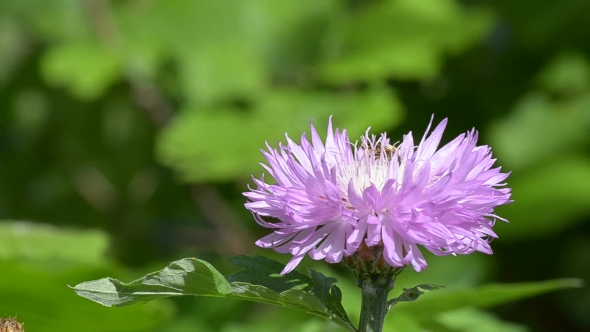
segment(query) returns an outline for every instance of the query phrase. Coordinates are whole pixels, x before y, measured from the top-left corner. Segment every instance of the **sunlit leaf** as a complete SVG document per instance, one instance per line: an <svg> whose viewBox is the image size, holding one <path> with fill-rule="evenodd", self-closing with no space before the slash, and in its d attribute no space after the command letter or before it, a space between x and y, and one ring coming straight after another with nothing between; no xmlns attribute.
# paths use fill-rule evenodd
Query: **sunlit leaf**
<svg viewBox="0 0 590 332"><path fill-rule="evenodd" d="M244 273L230 276L231 282L227 280L207 262L193 258L173 262L163 270L146 275L142 278L129 283L124 283L116 279L106 278L81 283L72 288L79 295L106 306L121 306L163 298L179 296L207 296L237 299L272 304L307 312L311 314L331 320L350 331L355 331L354 327L344 313L340 311L341 307L335 300L339 299L340 293L334 293L334 287L331 280L325 280L318 283L318 291L321 297L317 297L314 292L306 291L295 283L293 288L282 291L286 282L285 277L279 275L280 270L274 271L276 263L272 262L266 269L271 273L256 274L263 279L258 282L267 286L238 281L237 278L241 276L248 281L253 278ZM256 265L263 265L270 260L253 258L252 262ZM237 261L244 267L245 256L238 256ZM329 291L325 286L331 285ZM276 287L278 291L274 289L268 287ZM316 276L316 281L321 278Z"/></svg>
<svg viewBox="0 0 590 332"><path fill-rule="evenodd" d="M109 278L80 283L73 288L78 295L107 306L120 306L149 301L159 298L188 295L201 296L222 296L232 293L231 287L224 277L207 262L195 259L184 259L172 263L164 269L147 275L130 283L123 283L115 279Z"/></svg>

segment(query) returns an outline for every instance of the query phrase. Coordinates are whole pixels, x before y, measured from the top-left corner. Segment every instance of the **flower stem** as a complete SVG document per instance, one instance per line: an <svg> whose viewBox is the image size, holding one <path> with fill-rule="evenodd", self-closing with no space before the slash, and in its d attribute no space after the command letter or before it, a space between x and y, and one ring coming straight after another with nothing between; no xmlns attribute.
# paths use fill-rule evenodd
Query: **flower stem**
<svg viewBox="0 0 590 332"><path fill-rule="evenodd" d="M386 276L380 275L382 276L375 277L375 276L363 279L360 283L362 297L361 312L359 326L359 332L382 332L385 317L387 313L387 300L389 292L393 289L394 279L391 275Z"/></svg>

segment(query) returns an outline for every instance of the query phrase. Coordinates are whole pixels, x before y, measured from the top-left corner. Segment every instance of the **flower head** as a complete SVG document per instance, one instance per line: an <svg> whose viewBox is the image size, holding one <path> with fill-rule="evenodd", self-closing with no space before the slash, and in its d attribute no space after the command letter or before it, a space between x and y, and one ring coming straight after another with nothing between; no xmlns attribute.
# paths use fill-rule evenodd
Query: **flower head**
<svg viewBox="0 0 590 332"><path fill-rule="evenodd" d="M264 177L254 180L257 187L243 194L250 200L245 205L253 214L259 225L275 230L255 243L259 246L294 255L282 273L287 273L293 270L306 254L315 259L335 263L354 254L363 242L369 247L382 246L385 261L393 267L413 266L417 272L428 266L419 248L423 247L436 255L467 254L477 251L491 254L490 239L497 237L492 228L496 219L505 220L494 214L494 207L510 202L510 188L501 188L509 174L492 167L495 161L488 146L477 146L477 132L473 130L459 136L438 150L439 143L447 123L445 118L429 135L430 123L420 142L416 146L411 132L404 136L402 142L394 147L385 133L378 136L366 134L359 141L351 143L345 130L333 130L330 117L325 144L311 124L311 141L303 134L299 145L286 136L287 144L274 149L267 144L267 150L262 152L269 165L261 164L275 180L274 184L266 183Z"/></svg>

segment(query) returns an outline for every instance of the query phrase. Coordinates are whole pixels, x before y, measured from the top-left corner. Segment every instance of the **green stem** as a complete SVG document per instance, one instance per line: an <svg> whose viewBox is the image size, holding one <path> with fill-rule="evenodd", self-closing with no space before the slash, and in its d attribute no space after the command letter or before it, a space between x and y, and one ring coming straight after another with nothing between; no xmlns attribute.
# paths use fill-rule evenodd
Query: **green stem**
<svg viewBox="0 0 590 332"><path fill-rule="evenodd" d="M361 285L362 299L361 312L359 326L359 332L382 332L385 317L387 313L387 300L389 292L393 289L393 280L392 276L385 277L381 276L379 277L367 278L362 281Z"/></svg>

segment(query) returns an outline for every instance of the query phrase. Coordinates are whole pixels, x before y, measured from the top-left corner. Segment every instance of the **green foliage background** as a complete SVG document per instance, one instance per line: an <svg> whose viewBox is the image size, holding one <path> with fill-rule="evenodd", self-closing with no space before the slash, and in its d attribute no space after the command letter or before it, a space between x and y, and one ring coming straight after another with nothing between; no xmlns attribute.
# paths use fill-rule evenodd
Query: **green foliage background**
<svg viewBox="0 0 590 332"><path fill-rule="evenodd" d="M0 314L16 315L33 331L337 331L337 326L297 312L230 300L184 298L114 309L102 307L78 297L65 286L110 275L128 281L188 255L206 259L223 272L233 272L226 258L238 254L263 254L285 262L287 258L254 247L254 240L266 234L243 207L249 176L262 174L260 148L284 140L285 131L294 139L308 129L311 117L320 129L333 114L335 124L357 137L371 125L373 132L388 131L395 138L410 130L420 137L433 112L437 120L450 117L445 141L476 126L483 143L491 145L500 165L513 172L509 180L515 203L500 210L510 223L498 223L494 256L428 257L430 266L424 273L404 272L399 286L433 282L458 291L488 282L523 282L565 277L590 278L590 3L586 0L496 0L282 0L4 0L0 2L0 218L8 220L0 225ZM590 292L585 288L546 295L489 310L463 309L435 314L431 326L419 326L411 314L392 315L389 327L407 331L590 331ZM345 270L306 259L303 264L339 277L345 305L354 321L358 315L358 293Z"/></svg>

